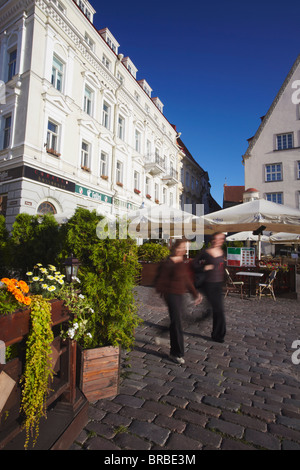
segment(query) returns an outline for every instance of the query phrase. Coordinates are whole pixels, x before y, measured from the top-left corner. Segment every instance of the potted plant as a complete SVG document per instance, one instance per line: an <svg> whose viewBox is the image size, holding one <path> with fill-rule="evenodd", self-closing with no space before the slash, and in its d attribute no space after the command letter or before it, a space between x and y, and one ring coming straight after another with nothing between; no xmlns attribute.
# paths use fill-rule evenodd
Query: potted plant
<svg viewBox="0 0 300 470"><path fill-rule="evenodd" d="M123 187L123 183L119 181L116 182L116 183L118 186Z"/></svg>
<svg viewBox="0 0 300 470"><path fill-rule="evenodd" d="M101 176L102 179L107 180L108 180L108 176L103 174Z"/></svg>
<svg viewBox="0 0 300 470"><path fill-rule="evenodd" d="M139 195L141 192L139 189L135 188L134 187L134 192Z"/></svg>
<svg viewBox="0 0 300 470"><path fill-rule="evenodd" d="M89 167L81 165L81 169L87 172L90 172L91 171Z"/></svg>
<svg viewBox="0 0 300 470"><path fill-rule="evenodd" d="M146 286L152 286L156 275L157 269L161 261L165 259L169 256L170 252L168 247L157 243L153 243L145 243L138 247L138 254L139 260L142 266L142 270L141 275L140 284Z"/></svg>
<svg viewBox="0 0 300 470"><path fill-rule="evenodd" d="M68 222L66 228L66 250L73 253L81 262L78 275L80 279L80 294L75 295L74 291L66 302L70 310L74 312L72 324L67 326L67 330L79 341L79 350L81 359L80 380L81 387L88 399L92 401L117 394L119 379L119 364L120 348L129 349L134 345L134 329L141 321L137 315L137 307L133 291L140 268L137 255L137 247L134 241L130 239L99 239L96 232L96 228L101 218L97 215L95 211L91 212L86 209L78 208L73 216ZM78 337L80 330L80 325L84 326L85 332L90 334L88 344L84 344ZM76 310L79 299L85 304L84 317Z"/></svg>
<svg viewBox="0 0 300 470"><path fill-rule="evenodd" d="M146 194L146 198L150 200L151 199L151 195L150 194Z"/></svg>
<svg viewBox="0 0 300 470"><path fill-rule="evenodd" d="M72 283L60 291L59 297L63 300L69 311L71 316L69 321L66 325L61 334L62 338L77 342L78 352L78 364L77 368L79 387L85 395L88 400L92 402L101 399L117 395L119 388L120 354L120 348L111 346L103 347L93 347L93 338L92 334L95 311L92 309L88 300Z"/></svg>
<svg viewBox="0 0 300 470"><path fill-rule="evenodd" d="M51 304L42 296L29 293L29 286L26 281L6 278L2 278L0 294L0 329L5 342L9 342L28 333L26 341L26 356L23 373L20 380L21 390L21 398L20 411L23 418L22 426L25 430L25 446L27 450L31 436L33 440L33 447L36 443L39 433L39 424L41 417L46 417L46 401L53 376L52 364L50 359L51 351L51 343L54 339L52 331Z"/></svg>
<svg viewBox="0 0 300 470"><path fill-rule="evenodd" d="M56 150L52 148L48 148L46 149L47 153L48 153L55 156L59 157L62 155L56 151Z"/></svg>

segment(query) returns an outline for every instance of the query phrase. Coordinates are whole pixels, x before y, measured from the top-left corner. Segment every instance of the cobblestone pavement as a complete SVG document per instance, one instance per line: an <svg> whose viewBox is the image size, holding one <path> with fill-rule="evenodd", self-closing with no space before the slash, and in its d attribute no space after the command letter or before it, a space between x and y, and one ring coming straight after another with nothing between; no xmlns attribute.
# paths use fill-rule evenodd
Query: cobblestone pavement
<svg viewBox="0 0 300 470"><path fill-rule="evenodd" d="M136 346L132 352L122 352L122 369L119 396L89 404L89 421L70 449L109 450L165 450L238 449L300 450L300 365L293 364L292 355L300 360L300 352L292 348L293 341L300 340L300 325L299 300L279 299L275 302L267 297L260 301L254 298L242 300L233 294L225 299L227 333L224 344L214 343L210 339L212 317L204 317L206 302L195 309L189 308L184 323L186 352L184 365L177 365L169 359L168 313L164 304L153 288L140 286L136 289L140 305L139 312L145 323L136 330ZM155 337L161 338L158 345Z"/></svg>

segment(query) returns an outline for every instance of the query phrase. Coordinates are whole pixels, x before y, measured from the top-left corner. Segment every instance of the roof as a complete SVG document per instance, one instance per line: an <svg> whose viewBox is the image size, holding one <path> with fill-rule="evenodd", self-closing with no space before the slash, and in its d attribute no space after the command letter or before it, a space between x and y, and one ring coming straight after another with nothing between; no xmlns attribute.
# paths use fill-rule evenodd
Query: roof
<svg viewBox="0 0 300 470"><path fill-rule="evenodd" d="M225 183L224 188L224 190L223 201L240 203L243 202L243 194L245 191L245 186L227 186Z"/></svg>
<svg viewBox="0 0 300 470"><path fill-rule="evenodd" d="M248 139L249 145L243 157L243 161L251 156L251 152L253 148L270 118L276 106L279 101L285 90L288 86L292 78L292 77L300 63L300 54L299 54L280 89L272 103L266 115L261 118L261 123L256 132L254 136Z"/></svg>

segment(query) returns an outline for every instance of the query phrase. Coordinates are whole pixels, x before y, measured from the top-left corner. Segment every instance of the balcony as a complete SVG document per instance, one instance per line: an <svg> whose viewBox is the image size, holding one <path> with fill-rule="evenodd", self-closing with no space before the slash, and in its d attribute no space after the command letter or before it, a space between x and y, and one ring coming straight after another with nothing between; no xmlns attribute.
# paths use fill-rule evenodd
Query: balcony
<svg viewBox="0 0 300 470"><path fill-rule="evenodd" d="M164 162L162 158L156 155L149 155L151 156L146 156L145 161L145 167L146 171L147 171L154 176L165 172Z"/></svg>
<svg viewBox="0 0 300 470"><path fill-rule="evenodd" d="M171 186L175 185L179 183L178 174L175 170L171 168L172 169L168 170L162 178L162 181L166 184L170 186Z"/></svg>

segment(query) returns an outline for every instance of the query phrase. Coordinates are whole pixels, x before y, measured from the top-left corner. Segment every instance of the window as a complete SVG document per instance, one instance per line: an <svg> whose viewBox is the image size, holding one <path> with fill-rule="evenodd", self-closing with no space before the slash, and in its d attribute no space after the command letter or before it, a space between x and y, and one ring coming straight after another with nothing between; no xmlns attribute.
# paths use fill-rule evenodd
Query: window
<svg viewBox="0 0 300 470"><path fill-rule="evenodd" d="M135 90L134 95L134 96L137 102L140 102L140 96L139 95Z"/></svg>
<svg viewBox="0 0 300 470"><path fill-rule="evenodd" d="M282 165L280 164L273 164L269 165L266 165L265 168L265 180L266 182L271 181L278 181L282 180Z"/></svg>
<svg viewBox="0 0 300 470"><path fill-rule="evenodd" d="M100 165L100 176L108 176L108 154L104 152L101 152Z"/></svg>
<svg viewBox="0 0 300 470"><path fill-rule="evenodd" d="M277 135L277 150L280 150L293 148L293 133L287 133L289 134L285 134Z"/></svg>
<svg viewBox="0 0 300 470"><path fill-rule="evenodd" d="M90 165L89 159L90 147L88 143L84 141L82 141L81 154L81 167L86 170L89 169L89 163Z"/></svg>
<svg viewBox="0 0 300 470"><path fill-rule="evenodd" d="M118 119L118 137L122 140L124 140L125 136L125 119L121 116L119 116Z"/></svg>
<svg viewBox="0 0 300 470"><path fill-rule="evenodd" d="M149 196L151 191L150 188L150 178L148 177L146 177L146 182L145 187L146 195L148 195Z"/></svg>
<svg viewBox="0 0 300 470"><path fill-rule="evenodd" d="M266 198L268 201L280 204L283 204L283 193L267 193L266 196Z"/></svg>
<svg viewBox="0 0 300 470"><path fill-rule="evenodd" d="M191 178L191 189L194 190L195 188L195 179L193 175Z"/></svg>
<svg viewBox="0 0 300 470"><path fill-rule="evenodd" d="M52 4L53 2L56 6L57 4L58 9L63 13L65 12L65 8L62 3L61 4L59 0L52 0Z"/></svg>
<svg viewBox="0 0 300 470"><path fill-rule="evenodd" d="M123 84L124 83L124 79L123 75L119 72L117 72L117 79Z"/></svg>
<svg viewBox="0 0 300 470"><path fill-rule="evenodd" d="M110 129L110 118L111 108L105 101L103 104L103 105L102 124L105 128Z"/></svg>
<svg viewBox="0 0 300 470"><path fill-rule="evenodd" d="M297 165L297 178L300 179L300 163L298 160Z"/></svg>
<svg viewBox="0 0 300 470"><path fill-rule="evenodd" d="M48 123L47 137L47 141L46 146L47 150L51 150L56 151L58 150L58 125L49 120Z"/></svg>
<svg viewBox="0 0 300 470"><path fill-rule="evenodd" d="M42 203L38 206L37 212L39 215L50 214L48 213L56 214L57 212L54 206L54 205L47 201L46 201Z"/></svg>
<svg viewBox="0 0 300 470"><path fill-rule="evenodd" d="M173 193L170 193L170 205L171 207L175 204L174 203Z"/></svg>
<svg viewBox="0 0 300 470"><path fill-rule="evenodd" d="M159 201L159 187L157 183L155 183L155 201Z"/></svg>
<svg viewBox="0 0 300 470"><path fill-rule="evenodd" d="M139 190L140 188L140 174L136 171L134 171L134 189L135 189Z"/></svg>
<svg viewBox="0 0 300 470"><path fill-rule="evenodd" d="M163 204L166 204L167 202L167 193L166 188L163 188Z"/></svg>
<svg viewBox="0 0 300 470"><path fill-rule="evenodd" d="M186 172L186 185L188 188L190 183L189 176L190 176L188 172ZM171 166L170 173L171 175L172 173L173 168Z"/></svg>
<svg viewBox="0 0 300 470"><path fill-rule="evenodd" d="M14 50L8 53L8 81L11 80L16 73L16 65L17 53L17 49L14 49Z"/></svg>
<svg viewBox="0 0 300 470"><path fill-rule="evenodd" d="M111 69L111 63L107 57L103 54L102 61L103 65L109 70Z"/></svg>
<svg viewBox="0 0 300 470"><path fill-rule="evenodd" d="M146 147L147 157L150 157L151 155L151 141L147 140Z"/></svg>
<svg viewBox="0 0 300 470"><path fill-rule="evenodd" d="M158 165L160 162L160 158L159 149L157 148L155 148L155 161Z"/></svg>
<svg viewBox="0 0 300 470"><path fill-rule="evenodd" d="M113 42L109 37L107 37L107 41L106 41L110 48L116 53L117 49L115 44Z"/></svg>
<svg viewBox="0 0 300 470"><path fill-rule="evenodd" d="M86 32L85 35L85 40L91 49L94 50L94 46L95 44L93 40L91 38Z"/></svg>
<svg viewBox="0 0 300 470"><path fill-rule="evenodd" d="M117 160L116 171L116 179L117 183L119 183L123 184L123 166L122 162L118 161Z"/></svg>
<svg viewBox="0 0 300 470"><path fill-rule="evenodd" d="M85 87L84 98L84 110L88 115L92 115L92 106L93 92L87 87Z"/></svg>
<svg viewBox="0 0 300 470"><path fill-rule="evenodd" d="M11 135L11 127L12 121L11 116L8 116L4 118L4 134L3 145L3 149L7 149L10 145Z"/></svg>
<svg viewBox="0 0 300 470"><path fill-rule="evenodd" d="M135 130L135 150L138 152L142 151L141 150L141 133L137 130Z"/></svg>
<svg viewBox="0 0 300 470"><path fill-rule="evenodd" d="M58 91L62 91L63 83L63 63L55 56L53 56L52 71L51 83Z"/></svg>

